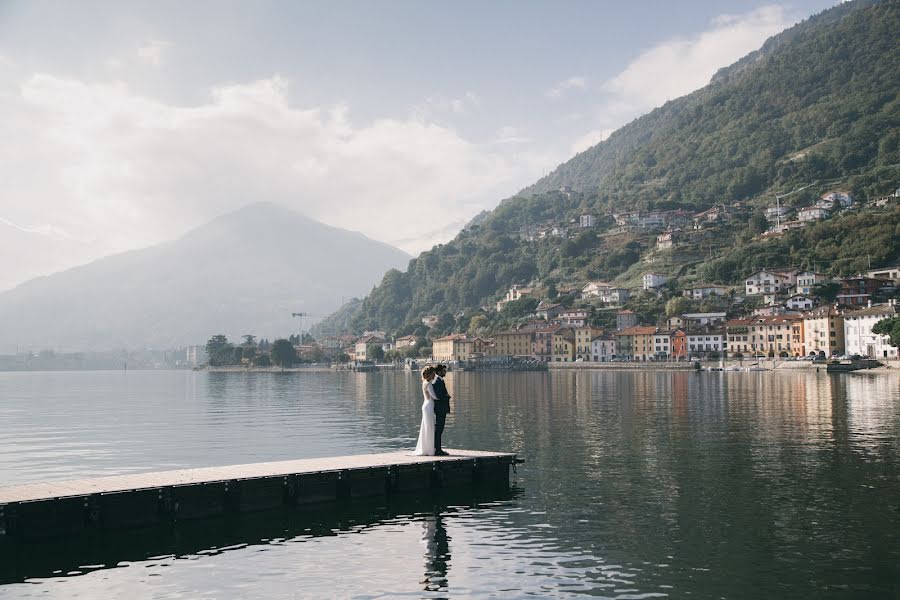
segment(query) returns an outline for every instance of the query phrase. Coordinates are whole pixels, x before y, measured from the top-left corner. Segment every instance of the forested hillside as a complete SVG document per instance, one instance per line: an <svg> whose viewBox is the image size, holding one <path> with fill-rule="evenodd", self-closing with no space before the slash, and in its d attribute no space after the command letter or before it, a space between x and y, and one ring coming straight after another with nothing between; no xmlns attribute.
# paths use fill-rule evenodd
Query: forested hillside
<svg viewBox="0 0 900 600"><path fill-rule="evenodd" d="M421 254L405 273L393 269L367 297L320 326L319 332L374 329L409 333L421 324L418 319L427 314L440 315L444 326L468 329L480 306L495 302L512 283L530 284L547 297L554 297L559 288L601 278L627 286L640 285L640 274L651 269L671 275L676 286L701 281L735 283L756 267L798 264L838 275L899 259L900 214L894 207L848 212L783 235L760 238L767 225L761 209L774 202L774 195L804 188L782 200L789 207L809 206L820 194L833 189L848 190L859 200L889 193L900 185L900 102L896 77L900 54L895 32L900 30L900 2L852 2L830 9L770 39L761 49L721 72L704 89L670 102L622 128L600 144L574 157L543 179L474 221L452 241ZM659 251L653 231L617 231L612 215L630 210L682 210L687 214L719 205L728 207L727 215L701 232L690 232L679 250ZM531 241L524 231L542 224L567 225L586 212L596 216L594 228Z"/></svg>

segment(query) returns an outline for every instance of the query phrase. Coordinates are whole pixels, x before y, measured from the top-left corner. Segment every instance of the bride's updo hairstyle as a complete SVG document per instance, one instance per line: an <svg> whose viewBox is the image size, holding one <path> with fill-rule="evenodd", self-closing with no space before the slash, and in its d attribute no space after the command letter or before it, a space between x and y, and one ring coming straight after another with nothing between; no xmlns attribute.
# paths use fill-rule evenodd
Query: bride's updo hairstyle
<svg viewBox="0 0 900 600"><path fill-rule="evenodd" d="M421 373L422 375L423 380L430 380L435 372L435 371L434 367L430 366L428 366L423 369Z"/></svg>

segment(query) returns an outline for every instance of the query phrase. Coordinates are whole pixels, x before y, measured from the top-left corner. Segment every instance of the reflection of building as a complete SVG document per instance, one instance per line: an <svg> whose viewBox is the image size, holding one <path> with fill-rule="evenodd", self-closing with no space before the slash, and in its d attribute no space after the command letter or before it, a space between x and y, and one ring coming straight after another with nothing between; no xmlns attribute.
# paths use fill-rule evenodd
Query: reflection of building
<svg viewBox="0 0 900 600"><path fill-rule="evenodd" d="M872 327L880 320L897 316L896 306L889 304L871 306L854 311L846 313L844 317L845 352L851 355L856 354L871 358L898 358L898 348L890 345L889 337L885 335L880 335L872 333Z"/></svg>

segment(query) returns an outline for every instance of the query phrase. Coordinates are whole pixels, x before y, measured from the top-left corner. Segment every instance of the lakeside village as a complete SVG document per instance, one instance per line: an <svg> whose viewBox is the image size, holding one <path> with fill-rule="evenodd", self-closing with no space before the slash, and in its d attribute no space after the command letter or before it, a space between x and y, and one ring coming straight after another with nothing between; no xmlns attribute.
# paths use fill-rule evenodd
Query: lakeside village
<svg viewBox="0 0 900 600"><path fill-rule="evenodd" d="M493 306L482 306L476 314L460 311L454 315L422 315L420 326L392 337L383 331L367 330L361 336L345 335L325 336L316 341L308 334L274 342L282 347L275 353L266 339L234 348L220 335L204 347L189 349L188 360L195 365L208 361L211 366L289 366L299 363L332 363L362 370L381 364L412 366L434 360L470 368L527 368L576 363L716 361L727 359L870 359L890 362L898 360L898 346L892 345L891 324L900 322L895 304L900 284L900 266L875 269L849 277L833 278L818 272L791 267L762 268L744 278L743 287L698 283L679 288L677 278L654 271L643 273L641 288L629 288L598 280L549 288L526 284L512 285ZM698 232L741 208L720 205L694 215L680 211L638 211L612 215L617 226L607 234L657 229L657 249L671 249L692 238L688 229ZM777 236L841 212L894 206L900 198L900 188L895 193L857 204L848 192L837 190L822 195L811 206L790 208L777 203L764 209L770 226L757 237ZM552 223L520 229L522 240L533 241L549 237L570 237L596 225L593 215L585 214L567 224ZM655 299L657 308L664 297L665 314L638 309L647 298ZM492 332L492 314L513 327Z"/></svg>

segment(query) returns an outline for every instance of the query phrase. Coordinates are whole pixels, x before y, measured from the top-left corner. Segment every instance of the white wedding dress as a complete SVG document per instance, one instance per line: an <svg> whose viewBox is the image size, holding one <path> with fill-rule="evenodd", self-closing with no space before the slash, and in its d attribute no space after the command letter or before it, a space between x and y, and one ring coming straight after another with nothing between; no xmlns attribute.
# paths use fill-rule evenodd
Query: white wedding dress
<svg viewBox="0 0 900 600"><path fill-rule="evenodd" d="M431 456L435 455L435 423L434 402L437 398L432 385L429 381L423 380L422 388L424 400L422 406L422 418L417 445L414 454L420 456Z"/></svg>

